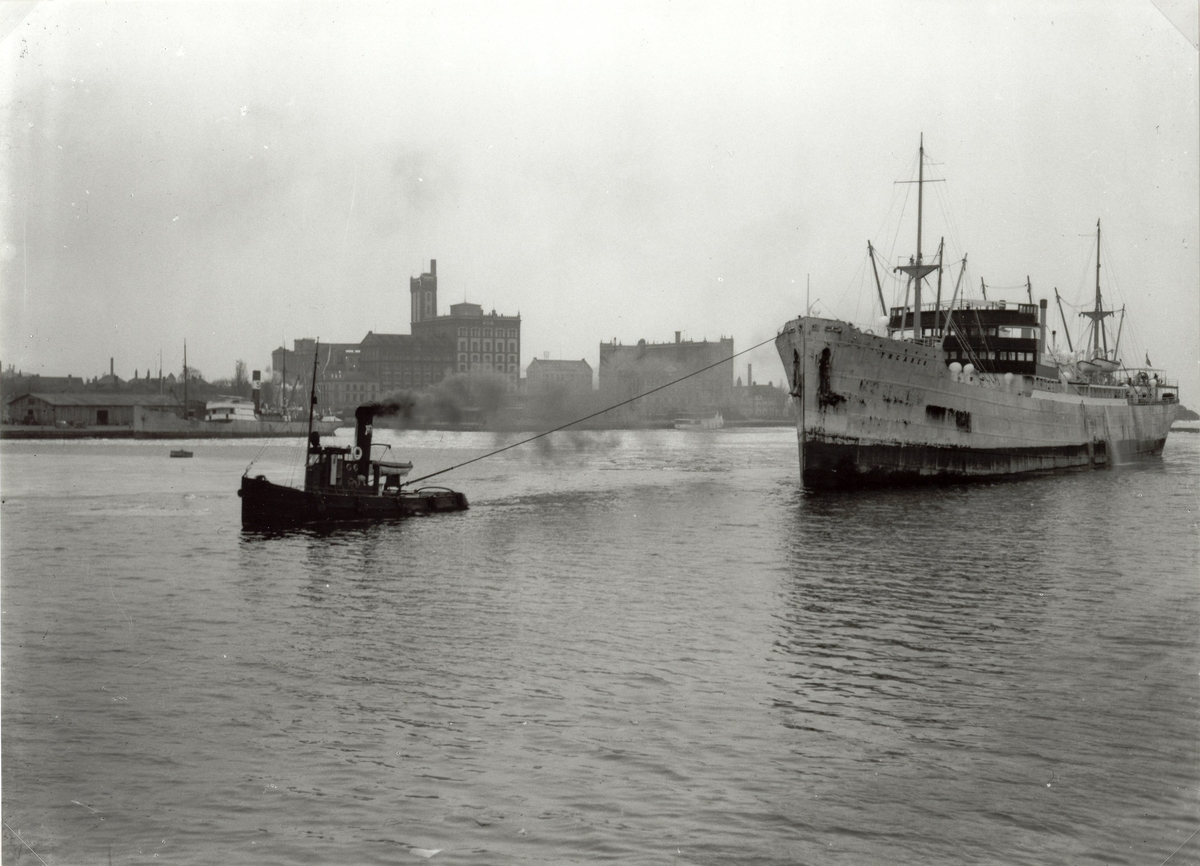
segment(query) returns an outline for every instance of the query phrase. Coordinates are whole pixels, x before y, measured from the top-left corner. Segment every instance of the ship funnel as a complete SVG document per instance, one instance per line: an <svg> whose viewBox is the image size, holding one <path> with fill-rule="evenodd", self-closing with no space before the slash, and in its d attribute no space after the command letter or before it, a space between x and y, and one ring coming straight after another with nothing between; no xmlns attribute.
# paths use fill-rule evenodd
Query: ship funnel
<svg viewBox="0 0 1200 866"><path fill-rule="evenodd" d="M255 369L252 373L252 390L255 415L259 414L261 410L261 371Z"/></svg>
<svg viewBox="0 0 1200 866"><path fill-rule="evenodd" d="M1048 304L1047 299L1043 298L1040 301L1039 317L1040 323L1039 352L1037 358L1039 364L1041 361L1041 356L1048 351L1046 341L1047 315L1047 308Z"/></svg>
<svg viewBox="0 0 1200 866"><path fill-rule="evenodd" d="M379 408L379 404L369 403L358 406L355 411L356 426L355 433L355 453L359 455L357 461L358 465L356 474L364 478L368 478L370 470L370 455L372 439L372 422Z"/></svg>

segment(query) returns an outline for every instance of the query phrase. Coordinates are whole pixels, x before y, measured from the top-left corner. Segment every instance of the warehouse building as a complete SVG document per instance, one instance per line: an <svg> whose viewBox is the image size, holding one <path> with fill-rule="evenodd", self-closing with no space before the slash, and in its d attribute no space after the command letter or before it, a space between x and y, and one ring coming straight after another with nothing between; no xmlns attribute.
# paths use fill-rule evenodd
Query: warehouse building
<svg viewBox="0 0 1200 866"><path fill-rule="evenodd" d="M717 341L684 341L676 330L674 343L649 343L643 339L635 345L622 345L615 341L600 344L599 389L606 404L611 405L646 394L621 410L623 415L645 420L667 418L686 413L723 411L729 407L733 394L733 368L734 340L723 336Z"/></svg>
<svg viewBox="0 0 1200 866"><path fill-rule="evenodd" d="M104 392L72 393L40 393L25 393L6 403L5 413L10 423L55 427L128 427L132 429L135 410L140 407L163 411L182 410L176 397L166 395Z"/></svg>

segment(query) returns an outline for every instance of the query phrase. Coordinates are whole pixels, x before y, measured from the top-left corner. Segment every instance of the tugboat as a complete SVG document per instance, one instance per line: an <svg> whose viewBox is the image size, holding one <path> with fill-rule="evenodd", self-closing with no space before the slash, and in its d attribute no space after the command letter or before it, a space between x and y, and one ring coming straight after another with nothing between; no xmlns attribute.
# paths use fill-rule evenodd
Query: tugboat
<svg viewBox="0 0 1200 866"><path fill-rule="evenodd" d="M274 484L263 476L243 475L240 490L243 529L261 529L397 519L436 513L468 510L465 494L441 487L427 487L406 491L403 480L412 469L412 463L385 459L389 445L372 445L372 426L375 415L385 410L380 403L366 403L355 410L355 443L352 447L324 446L320 444L320 432L311 431L312 409L316 402L314 361L314 383L309 412L310 430L307 444L304 489ZM372 448L383 450L378 456L373 455Z"/></svg>

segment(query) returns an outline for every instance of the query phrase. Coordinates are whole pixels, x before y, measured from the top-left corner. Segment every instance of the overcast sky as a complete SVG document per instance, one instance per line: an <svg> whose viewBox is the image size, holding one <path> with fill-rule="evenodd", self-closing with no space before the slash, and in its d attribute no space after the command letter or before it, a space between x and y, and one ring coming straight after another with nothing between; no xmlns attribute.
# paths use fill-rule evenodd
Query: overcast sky
<svg viewBox="0 0 1200 866"><path fill-rule="evenodd" d="M921 134L940 182L926 191L925 252L947 237L947 262L968 256L967 285L1016 300L1028 275L1036 295L1085 304L1093 296L1095 223L1104 227L1105 295L1129 310L1121 345L1127 362L1144 353L1181 380L1184 403L1200 404L1200 138L1195 2L784 2L638 3L3 3L2 87L0 363L48 375L117 373L180 368L185 338L190 361L211 379L232 376L235 359L265 369L273 348L300 336L355 343L368 332L409 333L408 279L438 259L440 312L465 299L522 319L522 371L533 357L598 359L599 342L734 337L738 351L770 338L805 305L806 283L817 311L870 325L880 313L865 258L868 238L895 264L915 251L915 209L909 185ZM778 382L783 370L770 344L734 363L738 375Z"/></svg>

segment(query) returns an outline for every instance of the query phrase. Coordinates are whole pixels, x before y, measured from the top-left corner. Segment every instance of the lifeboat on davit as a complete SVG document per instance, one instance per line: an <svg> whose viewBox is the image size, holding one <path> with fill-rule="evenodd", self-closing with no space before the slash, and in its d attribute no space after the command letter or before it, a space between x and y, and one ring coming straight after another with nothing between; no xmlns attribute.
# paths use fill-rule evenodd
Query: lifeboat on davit
<svg viewBox="0 0 1200 866"><path fill-rule="evenodd" d="M1076 362L1075 366L1077 371L1082 374L1087 375L1099 373L1110 373L1114 372L1120 368L1120 362L1116 360L1112 360L1101 356L1096 356L1089 359L1083 359Z"/></svg>

